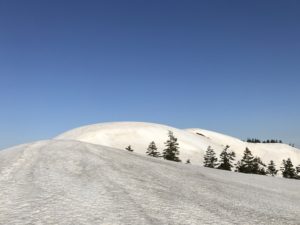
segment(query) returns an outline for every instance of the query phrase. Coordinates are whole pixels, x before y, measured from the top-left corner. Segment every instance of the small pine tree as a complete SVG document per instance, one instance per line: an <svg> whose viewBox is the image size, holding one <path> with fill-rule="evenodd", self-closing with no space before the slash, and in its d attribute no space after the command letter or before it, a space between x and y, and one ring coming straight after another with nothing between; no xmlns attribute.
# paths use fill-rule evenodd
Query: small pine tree
<svg viewBox="0 0 300 225"><path fill-rule="evenodd" d="M125 149L128 151L133 152L134 151L131 146L131 145L127 146Z"/></svg>
<svg viewBox="0 0 300 225"><path fill-rule="evenodd" d="M187 159L186 162L186 164L191 164L190 159Z"/></svg>
<svg viewBox="0 0 300 225"><path fill-rule="evenodd" d="M181 161L178 156L179 154L179 145L177 141L177 140L176 136L175 138L172 131L169 131L168 137L170 138L165 142L166 147L163 151L163 157L164 159L178 162L182 162Z"/></svg>
<svg viewBox="0 0 300 225"><path fill-rule="evenodd" d="M264 164L260 158L261 157L255 157L253 160L253 168L251 172L254 174L264 175L268 174L267 173L265 169L266 165Z"/></svg>
<svg viewBox="0 0 300 225"><path fill-rule="evenodd" d="M283 163L283 167L281 167L282 174L284 178L296 178L297 175L296 172L295 168L294 168L290 158L286 159L288 160L283 160L282 165Z"/></svg>
<svg viewBox="0 0 300 225"><path fill-rule="evenodd" d="M273 160L272 159L268 165L267 170L267 174L272 175L270 176L275 176L277 174L278 170L277 171L276 166Z"/></svg>
<svg viewBox="0 0 300 225"><path fill-rule="evenodd" d="M154 141L152 141L149 145L147 149L147 150L146 154L153 157L160 157L160 154L157 150L157 149L156 145Z"/></svg>
<svg viewBox="0 0 300 225"><path fill-rule="evenodd" d="M266 171L265 168L266 166L259 157L254 157L249 149L246 146L243 157L237 164L236 169L237 172L248 173L255 174L266 175Z"/></svg>
<svg viewBox="0 0 300 225"><path fill-rule="evenodd" d="M215 157L215 153L213 149L212 150L211 146L208 146L208 147L204 156L204 167L214 168L218 165L217 162L217 157Z"/></svg>
<svg viewBox="0 0 300 225"><path fill-rule="evenodd" d="M251 151L246 147L246 148L244 152L243 158L237 163L237 172L248 173L252 173L253 171L253 163L254 157L252 155Z"/></svg>
<svg viewBox="0 0 300 225"><path fill-rule="evenodd" d="M228 151L228 150L230 146L227 145L223 151L221 152L220 157L220 162L218 167L217 167L218 169L227 170L231 171L231 169L233 166L232 161L234 160L235 156L235 152L231 151Z"/></svg>
<svg viewBox="0 0 300 225"><path fill-rule="evenodd" d="M300 172L300 163L296 168L296 172L299 176Z"/></svg>

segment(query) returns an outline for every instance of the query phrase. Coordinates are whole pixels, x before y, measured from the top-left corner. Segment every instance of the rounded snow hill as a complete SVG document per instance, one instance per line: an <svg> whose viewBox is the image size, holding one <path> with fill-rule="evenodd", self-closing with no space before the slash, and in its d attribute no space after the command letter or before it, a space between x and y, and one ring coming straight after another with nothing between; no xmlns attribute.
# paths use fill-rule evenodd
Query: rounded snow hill
<svg viewBox="0 0 300 225"><path fill-rule="evenodd" d="M184 162L188 159L190 159L192 164L198 164L202 165L203 157L208 146L211 146L215 151L218 157L227 144L229 145L231 150L235 151L236 155L236 161L242 158L244 150L247 147L252 151L253 155L260 157L264 163L269 163L270 159L274 161L279 169L283 159L291 158L291 159L295 166L300 164L300 150L284 144L257 144L244 142L236 138L215 132L196 128L184 130L164 125L151 123L139 122L113 122L111 123L103 123L85 126L74 129L59 135L56 139L76 140L85 142L117 148L124 149L129 145L133 148L135 152L145 155L148 146L151 141L155 142L160 152L162 152L165 147L165 142L168 138L168 132L172 131L178 140L180 153L179 157Z"/></svg>
<svg viewBox="0 0 300 225"><path fill-rule="evenodd" d="M135 152L145 155L150 142L154 141L158 147L158 151L162 152L165 147L165 143L168 139L168 135L169 131L172 131L174 135L178 140L180 153L179 158L184 162L188 159L190 159L192 163L200 164L203 160L203 156L208 146L213 147L217 153L221 152L222 148L219 144L213 143L207 138L189 132L165 125L141 122L113 122L111 123L101 123L77 128L64 133L55 138L56 139L75 140L106 146L122 149L125 149L129 144L133 148Z"/></svg>
<svg viewBox="0 0 300 225"><path fill-rule="evenodd" d="M0 152L0 224L10 225L53 224L69 225L74 224L88 225L99 224L149 225L160 224L172 224L176 225L185 224L253 224L254 218L256 224L299 224L300 218L300 182L296 180L229 172L157 159L126 151L77 141L59 140L48 140L14 147Z"/></svg>

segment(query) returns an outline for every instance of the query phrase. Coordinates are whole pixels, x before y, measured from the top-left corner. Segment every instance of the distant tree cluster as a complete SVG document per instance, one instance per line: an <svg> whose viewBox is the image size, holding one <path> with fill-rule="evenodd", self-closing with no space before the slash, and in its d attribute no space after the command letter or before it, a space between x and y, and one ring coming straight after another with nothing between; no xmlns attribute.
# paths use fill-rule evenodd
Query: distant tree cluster
<svg viewBox="0 0 300 225"><path fill-rule="evenodd" d="M256 138L247 138L246 142L251 143L261 143L261 140L260 140Z"/></svg>
<svg viewBox="0 0 300 225"><path fill-rule="evenodd" d="M271 140L268 139L266 140L265 140L261 143L283 143L282 140L276 140L278 139L273 140L275 139L269 139Z"/></svg>
<svg viewBox="0 0 300 225"><path fill-rule="evenodd" d="M210 146L208 147L204 156L203 166L206 167L232 171L231 170L235 165L235 172L245 173L252 174L265 175L276 176L278 172L275 164L272 159L267 166L260 158L261 157L253 156L249 148L245 149L242 159L235 164L233 162L235 157L235 153L233 151L229 151L229 146L227 145L221 153L220 156L220 161L216 158L214 150ZM283 160L281 170L283 178L300 179L300 165L294 168L294 167L289 157L287 160Z"/></svg>
<svg viewBox="0 0 300 225"><path fill-rule="evenodd" d="M247 138L246 142L251 143L283 143L282 140L273 139L269 139L261 141L260 139L254 138Z"/></svg>
<svg viewBox="0 0 300 225"><path fill-rule="evenodd" d="M260 158L261 157L253 156L249 148L246 147L241 160L239 160L235 165L234 162L236 155L234 151L229 150L230 146L227 145L219 155L219 161L216 154L211 146L208 146L204 156L203 166L205 167L218 169L231 171L234 166L235 168L235 172L264 175L276 176L278 172L275 164L272 159L267 166ZM158 149L154 141L150 142L148 147L146 153L149 156L158 158L162 157L163 159L177 162L181 162L181 159L179 157L179 144L177 139L174 135L172 131L169 131L167 140L165 143L165 148L161 154ZM294 167L290 158L282 160L282 166L280 170L284 178L296 179L300 179L300 165ZM259 139L248 139L247 142L256 143L282 143L282 140L269 140L261 142ZM134 152L133 148L130 145L125 148L127 151ZM190 159L186 159L186 165L191 163Z"/></svg>

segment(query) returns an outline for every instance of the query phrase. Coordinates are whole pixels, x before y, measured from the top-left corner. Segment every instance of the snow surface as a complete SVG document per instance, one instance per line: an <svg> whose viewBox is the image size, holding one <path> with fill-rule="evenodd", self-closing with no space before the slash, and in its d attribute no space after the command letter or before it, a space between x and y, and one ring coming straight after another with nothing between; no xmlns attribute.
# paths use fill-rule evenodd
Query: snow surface
<svg viewBox="0 0 300 225"><path fill-rule="evenodd" d="M171 130L178 139L180 150L180 158L184 161L190 159L193 164L202 164L203 160L203 156L208 146L211 146L215 151L218 156L227 144L231 149L237 154L236 160L240 160L246 147L247 147L252 151L253 155L260 156L264 163L269 163L270 159L274 161L278 168L281 166L282 160L290 157L295 166L300 164L300 150L285 144L261 144L247 143L233 137L214 132L196 128L192 129L183 130L172 127L159 124L139 122L116 122L112 123L103 123L86 126L74 129L58 136L56 139L63 139L76 140L117 148L124 149L130 144L136 153L145 154L147 147L151 141L155 141L161 153L165 146L164 143L168 137L168 131Z"/></svg>
<svg viewBox="0 0 300 225"><path fill-rule="evenodd" d="M122 150L75 141L67 140L48 140L14 147L0 152L0 224L6 225L49 224L107 224L111 225L118 224L142 225L147 224L241 224L300 224L300 184L299 180L293 180L262 176L236 173L166 161ZM199 137L195 138L192 133L189 137L193 140L203 140ZM156 126L152 131L156 132L160 128ZM178 136L186 132L176 131Z"/></svg>

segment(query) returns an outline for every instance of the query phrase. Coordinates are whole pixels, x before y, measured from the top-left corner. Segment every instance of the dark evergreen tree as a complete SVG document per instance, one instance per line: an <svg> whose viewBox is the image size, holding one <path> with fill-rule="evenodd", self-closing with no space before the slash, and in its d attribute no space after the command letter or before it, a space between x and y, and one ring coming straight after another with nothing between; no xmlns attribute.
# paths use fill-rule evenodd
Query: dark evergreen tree
<svg viewBox="0 0 300 225"><path fill-rule="evenodd" d="M283 160L282 164L284 165L281 168L282 174L284 178L296 178L297 174L296 175L296 171L292 163L290 158L286 159L288 160Z"/></svg>
<svg viewBox="0 0 300 225"><path fill-rule="evenodd" d="M277 171L276 166L273 160L272 159L268 165L267 170L267 174L272 175L270 176L275 176L277 174L278 170Z"/></svg>
<svg viewBox="0 0 300 225"><path fill-rule="evenodd" d="M131 146L131 145L127 146L125 149L128 151L133 152L134 151Z"/></svg>
<svg viewBox="0 0 300 225"><path fill-rule="evenodd" d="M251 172L254 174L264 175L268 174L267 173L265 168L267 166L264 164L260 158L261 157L255 157L253 160L253 168Z"/></svg>
<svg viewBox="0 0 300 225"><path fill-rule="evenodd" d="M237 163L236 170L238 172L255 174L266 175L266 170L265 168L266 166L259 157L254 157L251 152L247 147L244 152L243 158Z"/></svg>
<svg viewBox="0 0 300 225"><path fill-rule="evenodd" d="M147 150L146 154L153 157L160 157L160 154L157 150L157 149L156 145L154 141L152 141L149 145L147 149Z"/></svg>
<svg viewBox="0 0 300 225"><path fill-rule="evenodd" d="M177 140L176 136L175 138L172 131L169 131L168 137L170 138L165 142L166 147L163 151L163 157L164 159L178 162L182 162L181 161L178 156L179 156L179 145L177 141Z"/></svg>
<svg viewBox="0 0 300 225"><path fill-rule="evenodd" d="M300 175L300 166L299 164L296 168L296 171L297 175Z"/></svg>
<svg viewBox="0 0 300 225"><path fill-rule="evenodd" d="M212 150L211 146L208 146L208 147L204 156L204 163L203 161L204 167L214 168L218 165L217 162L217 157L215 157L215 153L213 149Z"/></svg>
<svg viewBox="0 0 300 225"><path fill-rule="evenodd" d="M235 157L235 152L231 151L228 150L230 146L227 145L223 151L221 152L220 157L220 162L218 167L217 167L218 169L227 170L231 171L232 166L233 168L233 164L232 160L233 161Z"/></svg>
<svg viewBox="0 0 300 225"><path fill-rule="evenodd" d="M187 159L186 162L186 164L191 164L190 159Z"/></svg>
<svg viewBox="0 0 300 225"><path fill-rule="evenodd" d="M254 161L253 163L254 157L252 155L251 151L246 147L246 148L244 152L243 158L239 161L238 161L236 169L237 169L237 172L248 173L252 173L254 168Z"/></svg>

